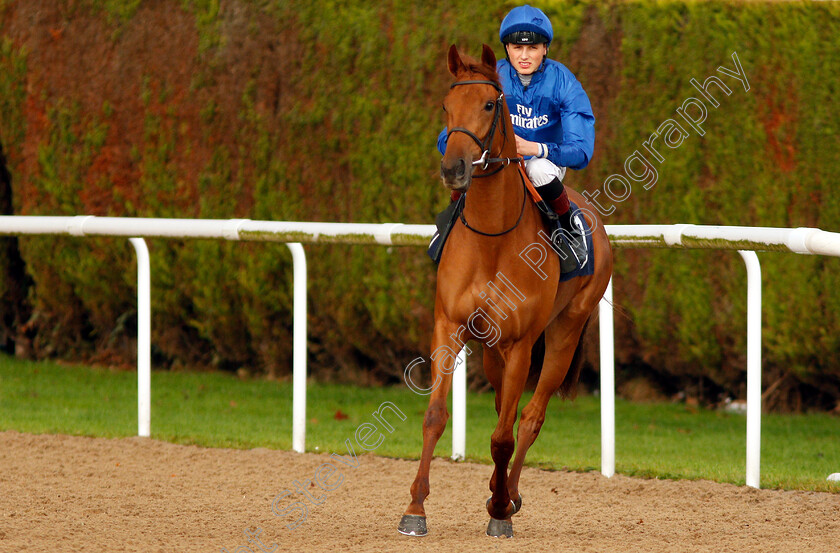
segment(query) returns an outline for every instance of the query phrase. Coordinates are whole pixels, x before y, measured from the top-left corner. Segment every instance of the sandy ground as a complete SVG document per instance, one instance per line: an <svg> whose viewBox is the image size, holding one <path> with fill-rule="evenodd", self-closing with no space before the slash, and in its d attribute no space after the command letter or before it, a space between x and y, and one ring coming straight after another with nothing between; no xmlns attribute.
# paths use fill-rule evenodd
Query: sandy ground
<svg viewBox="0 0 840 553"><path fill-rule="evenodd" d="M408 490L418 463L360 455L354 468L333 459L340 472L319 474L328 491L315 487L316 470L330 460L329 456L260 449L242 451L181 446L142 438L110 439L0 432L0 552L129 551L239 551L391 551L480 552L509 550L599 552L837 552L840 548L840 494L759 490L709 482L677 482L526 469L522 476L523 510L514 517L514 539L493 539L483 535L488 518L484 506L491 466L435 460L432 467L432 493L426 503L430 535L424 538L401 537L395 529L409 498ZM309 501L298 491L288 495L298 481L319 504ZM303 520L301 504L309 505Z"/></svg>

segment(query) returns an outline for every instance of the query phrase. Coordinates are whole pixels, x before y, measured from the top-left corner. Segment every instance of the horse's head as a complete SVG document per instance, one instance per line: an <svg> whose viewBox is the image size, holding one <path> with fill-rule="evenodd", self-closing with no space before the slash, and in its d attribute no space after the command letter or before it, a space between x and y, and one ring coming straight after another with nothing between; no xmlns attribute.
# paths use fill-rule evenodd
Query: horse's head
<svg viewBox="0 0 840 553"><path fill-rule="evenodd" d="M449 135L446 151L441 162L441 175L444 185L453 190L466 191L470 186L475 166L486 168L485 160L498 155L504 144L504 140L495 140L495 135L502 132L507 121L503 117L505 106L503 94L496 71L496 58L491 48L484 44L480 64L469 58L462 59L455 45L451 45L448 55L449 72L456 78L443 102Z"/></svg>

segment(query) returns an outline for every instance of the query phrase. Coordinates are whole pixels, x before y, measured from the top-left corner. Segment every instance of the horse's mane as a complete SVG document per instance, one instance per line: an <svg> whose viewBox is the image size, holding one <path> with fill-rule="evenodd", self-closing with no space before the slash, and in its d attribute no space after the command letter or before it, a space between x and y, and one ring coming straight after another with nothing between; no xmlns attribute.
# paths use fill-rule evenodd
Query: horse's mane
<svg viewBox="0 0 840 553"><path fill-rule="evenodd" d="M476 73L500 86L502 85L495 67L492 67L478 61L468 56L463 56L462 60L470 73Z"/></svg>

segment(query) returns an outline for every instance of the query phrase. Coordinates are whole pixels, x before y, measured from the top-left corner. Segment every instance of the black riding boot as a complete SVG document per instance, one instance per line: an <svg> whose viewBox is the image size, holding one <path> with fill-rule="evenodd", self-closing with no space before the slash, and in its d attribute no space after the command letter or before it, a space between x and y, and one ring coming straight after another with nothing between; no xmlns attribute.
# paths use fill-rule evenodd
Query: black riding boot
<svg viewBox="0 0 840 553"><path fill-rule="evenodd" d="M579 213L576 217L572 217L568 195L563 184L560 179L556 178L547 184L538 188L538 191L545 202L549 205L556 215L560 224L551 234L552 241L555 245L561 260L561 272L565 274L581 268L587 261L586 239L584 226Z"/></svg>
<svg viewBox="0 0 840 553"><path fill-rule="evenodd" d="M579 211L574 218L570 208L564 214L559 216L559 220L561 228L552 233L552 241L560 248L561 254L561 273L568 273L576 270L582 267L586 263L588 254L586 247L586 243L585 228L581 220L582 216ZM563 234L562 238L558 235Z"/></svg>
<svg viewBox="0 0 840 553"><path fill-rule="evenodd" d="M435 224L437 228L428 247L427 253L434 263L438 265L447 238L456 220L463 209L464 203L464 197L462 193L453 190L451 197L451 202L436 218Z"/></svg>

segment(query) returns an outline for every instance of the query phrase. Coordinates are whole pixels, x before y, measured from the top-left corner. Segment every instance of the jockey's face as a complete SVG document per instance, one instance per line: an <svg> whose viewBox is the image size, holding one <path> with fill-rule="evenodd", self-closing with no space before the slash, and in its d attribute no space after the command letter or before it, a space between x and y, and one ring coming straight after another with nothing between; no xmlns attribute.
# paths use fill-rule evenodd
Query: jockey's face
<svg viewBox="0 0 840 553"><path fill-rule="evenodd" d="M547 48L545 44L516 44L508 43L506 46L507 53L510 60L517 72L524 75L528 75L534 73L539 67L547 53Z"/></svg>

